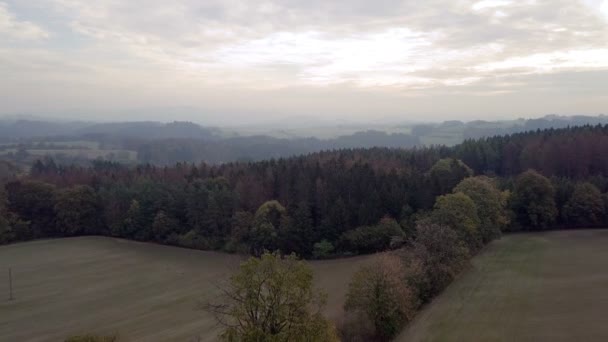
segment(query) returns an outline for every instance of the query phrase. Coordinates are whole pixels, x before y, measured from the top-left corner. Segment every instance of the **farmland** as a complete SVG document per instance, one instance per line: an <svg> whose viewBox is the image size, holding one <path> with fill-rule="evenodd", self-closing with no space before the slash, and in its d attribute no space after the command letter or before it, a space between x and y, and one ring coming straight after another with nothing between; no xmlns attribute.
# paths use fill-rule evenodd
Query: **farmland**
<svg viewBox="0 0 608 342"><path fill-rule="evenodd" d="M199 338L203 341L215 341L218 329L213 320L199 305L216 293L216 288L237 266L243 257L211 252L206 252L100 237L84 237L30 242L0 247L0 267L4 272L9 266L13 268L15 301L8 301L4 274L0 288L0 341L56 341L68 335L87 332L104 333L117 333L126 341L193 341ZM608 308L608 272L606 266L608 258L608 230L580 230L508 235L493 243L472 261L472 266L443 293L423 309L396 341L568 341L572 340L601 341L608 337L608 328L603 322L603 314ZM336 321L340 321L345 293L353 272L360 266L370 262L372 256L311 262L318 287L323 289L329 294L326 315Z"/></svg>
<svg viewBox="0 0 608 342"><path fill-rule="evenodd" d="M473 259L472 269L465 273L421 312L410 326L398 337L398 341L605 341L608 337L608 327L604 322L604 314L608 309L608 248L608 231L598 230L564 231L506 236L490 245L482 254Z"/></svg>
<svg viewBox="0 0 608 342"><path fill-rule="evenodd" d="M194 341L198 338L203 341L215 341L219 330L212 317L199 307L206 299L215 297L217 285L236 269L242 258L238 256L126 241L118 239L95 237L75 238L37 241L0 247L0 268L3 272L0 292L0 341L57 341L69 335L90 332L105 334L118 333L121 339L129 341ZM342 315L342 307L349 280L358 267L373 258L367 257L312 262L317 286L329 294L325 315L338 321ZM8 301L6 269L12 266L16 301Z"/></svg>

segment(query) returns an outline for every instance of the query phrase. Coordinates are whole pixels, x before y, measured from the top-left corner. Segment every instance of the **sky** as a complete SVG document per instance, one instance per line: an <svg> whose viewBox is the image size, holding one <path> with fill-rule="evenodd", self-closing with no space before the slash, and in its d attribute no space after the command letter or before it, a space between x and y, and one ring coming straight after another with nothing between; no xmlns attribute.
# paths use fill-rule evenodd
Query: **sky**
<svg viewBox="0 0 608 342"><path fill-rule="evenodd" d="M186 120L217 124L248 124L299 118L333 121L424 121L485 119L489 120L541 116L547 114L608 114L608 0L408 0L255 0L0 0L0 114L27 114L52 117L116 120Z"/></svg>

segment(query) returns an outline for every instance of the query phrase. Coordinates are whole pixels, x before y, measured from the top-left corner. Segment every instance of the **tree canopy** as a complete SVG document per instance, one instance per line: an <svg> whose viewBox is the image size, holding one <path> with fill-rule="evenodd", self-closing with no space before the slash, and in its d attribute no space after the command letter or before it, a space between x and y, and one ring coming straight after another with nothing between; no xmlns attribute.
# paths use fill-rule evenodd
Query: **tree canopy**
<svg viewBox="0 0 608 342"><path fill-rule="evenodd" d="M586 226L593 227L602 223L606 213L606 210L602 195L598 188L592 184L588 183L582 183L576 185L571 197L566 203L563 208L562 214L565 221L574 226L581 227Z"/></svg>
<svg viewBox="0 0 608 342"><path fill-rule="evenodd" d="M543 229L547 228L554 223L557 216L557 210L555 200L555 190L549 179L545 177L533 170L529 170L519 175L516 181L511 201L511 206L520 224L526 229Z"/></svg>
<svg viewBox="0 0 608 342"><path fill-rule="evenodd" d="M483 242L486 243L500 236L501 232L508 225L508 218L506 212L506 205L507 195L500 191L496 185L494 180L486 176L478 176L465 179L458 184L454 189L454 193L462 193L468 196L474 202L480 223L479 229Z"/></svg>
<svg viewBox="0 0 608 342"><path fill-rule="evenodd" d="M480 230L480 220L477 211L476 205L470 197L461 192L445 195L438 197L434 208L429 217L430 221L435 224L449 227L457 232L461 240L465 242L469 249L476 251L482 246L482 236Z"/></svg>
<svg viewBox="0 0 608 342"><path fill-rule="evenodd" d="M435 190L435 194L445 194L449 192L462 180L473 175L473 170L460 160L452 158L445 158L436 162L429 171L431 181Z"/></svg>
<svg viewBox="0 0 608 342"><path fill-rule="evenodd" d="M314 290L312 282L313 278L312 270L303 261L298 261L294 255L282 257L277 253L266 253L259 258L252 257L241 265L238 273L231 277L229 284L220 287L221 295L216 302L207 304L206 308L213 313L224 328L220 337L226 341L241 341L245 342L272 341L280 342L299 341L338 341L334 328L320 313L324 303L324 295Z"/></svg>

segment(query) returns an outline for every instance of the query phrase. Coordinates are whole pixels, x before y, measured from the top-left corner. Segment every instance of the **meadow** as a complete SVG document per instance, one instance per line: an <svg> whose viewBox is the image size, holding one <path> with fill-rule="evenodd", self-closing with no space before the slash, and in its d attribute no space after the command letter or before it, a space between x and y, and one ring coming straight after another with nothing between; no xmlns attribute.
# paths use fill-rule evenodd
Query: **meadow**
<svg viewBox="0 0 608 342"><path fill-rule="evenodd" d="M0 341L58 341L69 335L90 332L105 334L117 333L124 341L216 341L219 328L209 314L200 308L203 303L217 294L217 289L238 266L244 257L213 252L208 252L101 237L83 237L29 242L0 247L0 267L3 271L0 289ZM472 261L472 266L430 304L426 306L396 340L407 341L603 341L608 338L608 326L604 324L604 314L608 309L608 248L608 230L573 230L508 235L490 245ZM317 287L329 293L325 314L337 323L342 319L344 298L352 274L362 265L371 263L373 255L351 258L311 262ZM8 301L7 267L12 267L15 300Z"/></svg>
<svg viewBox="0 0 608 342"><path fill-rule="evenodd" d="M219 330L212 316L200 308L204 302L215 297L217 290L244 258L238 256L99 237L83 237L29 242L0 247L0 341L60 341L69 335L86 333L111 334L117 333L123 341L215 341ZM325 315L338 322L343 315L344 299L351 276L360 266L372 260L373 256L311 262L315 275L316 286L328 294ZM12 267L15 300L9 302L7 268Z"/></svg>
<svg viewBox="0 0 608 342"><path fill-rule="evenodd" d="M489 245L486 250L473 259L471 268L466 272L425 308L396 340L400 342L423 341L606 341L608 337L608 327L605 323L605 314L608 310L608 248L608 230L573 230L509 235Z"/></svg>

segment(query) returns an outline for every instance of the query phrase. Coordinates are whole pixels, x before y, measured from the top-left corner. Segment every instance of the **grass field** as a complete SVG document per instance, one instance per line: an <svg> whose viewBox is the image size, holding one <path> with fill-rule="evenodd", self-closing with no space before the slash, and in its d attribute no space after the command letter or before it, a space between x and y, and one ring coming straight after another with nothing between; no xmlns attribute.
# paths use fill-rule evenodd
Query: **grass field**
<svg viewBox="0 0 608 342"><path fill-rule="evenodd" d="M118 333L123 341L198 341L215 341L218 330L212 317L199 308L204 299L215 297L217 282L234 271L242 259L238 256L155 245L101 237L86 237L30 242L0 247L0 341L60 341L68 335L89 332L104 334ZM346 259L312 262L317 286L328 293L327 316L335 320L340 320L345 293L351 277L359 266L373 259L369 256ZM7 267L12 267L16 301L8 301Z"/></svg>
<svg viewBox="0 0 608 342"><path fill-rule="evenodd" d="M608 230L586 230L581 231L562 231L533 234L510 235L492 244L479 256L474 259L472 269L467 272L421 312L414 321L399 337L397 341L583 341L608 341L608 325L605 320L608 306Z"/></svg>
<svg viewBox="0 0 608 342"><path fill-rule="evenodd" d="M97 237L88 237L32 242L0 247L0 341L59 341L67 335L86 332L117 333L126 341L197 341L215 341L218 330L212 318L198 307L207 298L213 298L217 281L224 279L234 270L242 259L237 256ZM608 341L608 325L604 324L608 307L608 229L510 235L492 244L474 260L471 268L420 313L414 321L396 340L401 341ZM329 293L326 315L335 320L340 320L347 285L354 271L374 257L360 257L311 263L316 275L316 285ZM5 271L10 265L13 269L16 300L9 303Z"/></svg>

